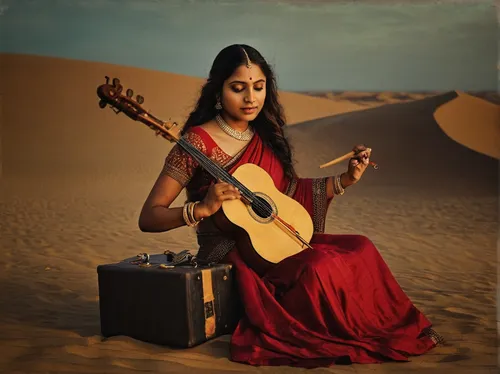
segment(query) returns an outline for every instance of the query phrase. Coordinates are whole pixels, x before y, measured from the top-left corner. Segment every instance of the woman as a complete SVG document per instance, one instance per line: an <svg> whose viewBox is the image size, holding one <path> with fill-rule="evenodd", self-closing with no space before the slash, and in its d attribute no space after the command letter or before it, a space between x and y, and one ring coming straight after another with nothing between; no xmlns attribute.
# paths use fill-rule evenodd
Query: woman
<svg viewBox="0 0 500 374"><path fill-rule="evenodd" d="M216 57L199 99L182 130L184 138L230 173L244 163L255 163L268 172L279 190L301 203L310 214L314 225L314 234L310 243L312 247L282 261L261 277L242 260L233 240L218 229L213 218L225 200L241 198L240 192L229 184L214 180L186 151L176 144L166 158L164 167L146 200L139 219L140 230L148 232L163 232L185 225L196 227L199 248L198 257L209 261L232 263L235 268L241 299L245 312L232 336L231 345L231 360L254 365L284 365L312 367L343 363L377 363L387 361L408 361L408 356L423 354L435 346L441 338L431 329L431 323L411 302L401 289L372 242L362 235L324 235L325 216L331 199L342 195L346 189L358 182L369 164L370 150L363 146L355 146L356 156L350 160L347 171L338 176L319 178L299 178L294 170L291 149L283 133L285 122L279 101L274 74L259 52L247 45L232 45L223 49ZM171 203L185 187L188 199L183 208L170 208Z"/></svg>

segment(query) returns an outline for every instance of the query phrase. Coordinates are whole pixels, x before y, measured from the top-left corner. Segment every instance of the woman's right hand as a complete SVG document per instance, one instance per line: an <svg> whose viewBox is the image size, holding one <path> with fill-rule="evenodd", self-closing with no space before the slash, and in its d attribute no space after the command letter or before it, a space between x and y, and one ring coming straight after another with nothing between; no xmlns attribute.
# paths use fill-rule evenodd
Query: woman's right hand
<svg viewBox="0 0 500 374"><path fill-rule="evenodd" d="M239 190L230 184L223 182L218 182L210 186L204 199L198 204L197 204L195 213L196 219L200 219L205 218L212 215L218 211L221 207L223 201L228 200L240 199L241 197Z"/></svg>

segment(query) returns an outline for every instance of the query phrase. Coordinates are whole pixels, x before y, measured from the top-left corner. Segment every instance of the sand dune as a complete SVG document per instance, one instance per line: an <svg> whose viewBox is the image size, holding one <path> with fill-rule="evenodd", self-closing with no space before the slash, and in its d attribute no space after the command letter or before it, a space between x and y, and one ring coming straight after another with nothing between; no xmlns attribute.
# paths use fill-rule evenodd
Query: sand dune
<svg viewBox="0 0 500 374"><path fill-rule="evenodd" d="M345 164L319 170L318 166L349 151L354 144L365 143L372 148L372 159L381 165L378 171L369 170L367 178L371 181L355 188L371 188L376 185L386 187L401 186L432 195L437 193L442 194L466 193L469 191L474 194L495 195L497 190L498 172L497 160L469 149L457 143L448 137L434 118L434 112L452 103L459 96L453 92L416 101L383 106L356 112L309 121L288 128L287 132L299 154L307 154L308 157L296 160L302 171L319 175L339 172L345 168ZM475 106L469 106L470 110L468 117L483 118L485 113ZM439 118L451 127L455 122L444 118Z"/></svg>
<svg viewBox="0 0 500 374"><path fill-rule="evenodd" d="M121 151L115 153L107 152L112 141L117 150L126 150L133 138L132 149L138 159L124 167L142 167L150 160L159 160L172 144L157 138L141 124L132 122L122 115L116 116L110 109L102 110L98 107L97 86L105 82L104 76L119 77L124 86L145 97L144 106L157 116L165 120L169 118L182 124L194 103L203 80L197 78L113 65L44 57L9 55L2 55L2 89L5 125L1 136L9 141L4 141L3 158L4 173L36 173L50 165L57 175L63 171L73 173L75 168L91 165L95 172L101 172L106 162L97 156L104 153L118 163L122 156ZM363 108L352 102L334 103L330 100L292 93L280 92L286 110L289 124ZM58 147L46 146L57 140ZM146 151L153 152L146 155Z"/></svg>
<svg viewBox="0 0 500 374"><path fill-rule="evenodd" d="M393 92L395 91L388 92L384 91L380 92L345 91L339 91L317 92L312 91L303 93L316 97L322 97L337 101L350 101L367 107L371 107L396 103L408 102L442 94L442 92L423 92L419 93L407 92Z"/></svg>
<svg viewBox="0 0 500 374"><path fill-rule="evenodd" d="M368 108L389 104L410 102L440 95L447 93L442 91L410 92L384 91L365 91L305 91L300 93L316 97L327 98L336 101L349 101ZM481 99L494 104L500 104L500 93L496 91L466 91L465 94Z"/></svg>
<svg viewBox="0 0 500 374"><path fill-rule="evenodd" d="M474 150L495 158L500 160L500 106L462 92L458 92L458 96L453 100L438 108L435 113L436 120L446 134L457 142Z"/></svg>
<svg viewBox="0 0 500 374"><path fill-rule="evenodd" d="M139 371L178 373L203 372L299 373L307 370L280 367L250 367L229 362L228 335L184 351L148 344L125 337L102 339L100 333L96 266L133 256L139 252L157 252L196 248L192 231L186 228L160 234L144 234L137 229L137 219L142 204L157 175L170 146L130 120L98 109L95 88L105 74L115 74L146 96L146 105L160 116L181 116L187 111L198 87L195 79L116 66L27 56L3 56L2 87L4 110L2 133L4 175L0 188L1 245L0 270L0 373L131 373ZM346 113L349 106L332 100L290 95L287 110L292 116L309 120L286 129L295 147L299 171L303 177L339 173L346 165L319 170L318 165L348 151L355 143L364 142L373 148L373 159L381 165L378 171L368 170L362 181L333 202L327 218L327 233L363 233L373 240L400 283L419 308L426 313L448 342L427 355L410 359L411 363L336 367L318 370L327 373L434 373L443 372L489 374L496 370L496 248L498 221L498 160L463 146L448 137L435 120L434 112L457 98L456 92Z"/></svg>

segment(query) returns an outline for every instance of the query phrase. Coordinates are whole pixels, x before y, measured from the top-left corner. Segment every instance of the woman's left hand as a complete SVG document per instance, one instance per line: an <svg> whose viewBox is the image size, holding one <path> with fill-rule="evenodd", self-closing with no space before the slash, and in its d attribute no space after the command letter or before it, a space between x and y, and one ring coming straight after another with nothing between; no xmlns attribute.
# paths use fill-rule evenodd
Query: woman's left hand
<svg viewBox="0 0 500 374"><path fill-rule="evenodd" d="M349 180L348 184L354 184L358 182L368 166L370 161L371 150L364 145L358 145L353 148L355 155L349 160L348 169L346 173L347 179Z"/></svg>

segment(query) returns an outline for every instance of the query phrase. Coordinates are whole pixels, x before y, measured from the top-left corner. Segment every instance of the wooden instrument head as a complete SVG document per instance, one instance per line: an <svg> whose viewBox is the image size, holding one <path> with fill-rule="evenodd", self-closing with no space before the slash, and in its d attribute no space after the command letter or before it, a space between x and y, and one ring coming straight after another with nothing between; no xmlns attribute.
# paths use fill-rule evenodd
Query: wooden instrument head
<svg viewBox="0 0 500 374"><path fill-rule="evenodd" d="M127 89L125 95L122 94L123 88L118 78L113 78L111 83L106 75L106 83L97 87L97 94L100 99L99 104L100 108L104 108L108 105L114 110L116 114L123 113L133 120L141 122L156 132L157 135L161 135L169 141L176 142L180 139L180 135L181 127L175 122L165 122L157 118L143 107L144 97L138 94L134 101L132 88Z"/></svg>

